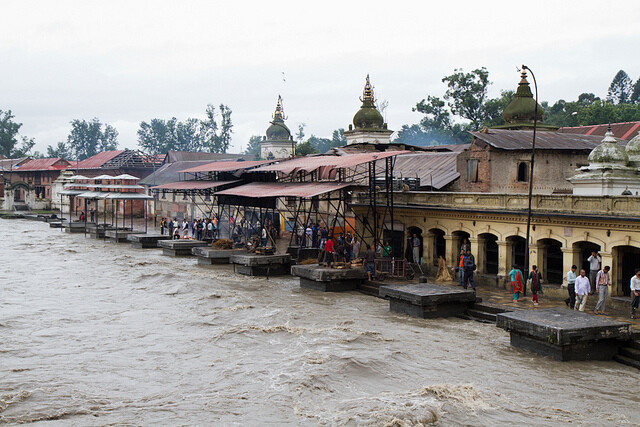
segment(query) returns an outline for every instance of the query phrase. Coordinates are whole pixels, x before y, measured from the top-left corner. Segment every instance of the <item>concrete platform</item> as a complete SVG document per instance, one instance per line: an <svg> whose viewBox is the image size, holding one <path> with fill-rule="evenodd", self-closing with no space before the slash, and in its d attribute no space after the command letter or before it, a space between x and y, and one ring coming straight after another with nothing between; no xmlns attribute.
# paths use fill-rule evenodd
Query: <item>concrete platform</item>
<svg viewBox="0 0 640 427"><path fill-rule="evenodd" d="M261 255L245 253L247 254L234 254L230 256L230 263L234 264L234 270L240 274L252 276L264 276L283 275L290 274L291 260L291 256L288 254Z"/></svg>
<svg viewBox="0 0 640 427"><path fill-rule="evenodd" d="M127 239L131 242L133 248L158 248L158 242L164 240L169 240L170 236L166 234L162 235L163 234L149 233L143 233L139 234L132 234L128 235Z"/></svg>
<svg viewBox="0 0 640 427"><path fill-rule="evenodd" d="M181 239L177 240L158 240L157 245L163 249L163 255L172 256L192 256L192 248L199 247L208 246L207 242L195 240L187 239Z"/></svg>
<svg viewBox="0 0 640 427"><path fill-rule="evenodd" d="M246 249L218 249L208 246L210 247L196 247L192 248L192 254L197 257L198 264L206 265L223 264L228 264L230 261L230 256L235 254L239 255L247 253Z"/></svg>
<svg viewBox="0 0 640 427"><path fill-rule="evenodd" d="M291 274L300 278L300 287L327 292L338 292L356 290L360 284L364 282L368 276L364 267L338 269L321 266L317 264L311 264L307 265L293 265L291 268Z"/></svg>
<svg viewBox="0 0 640 427"><path fill-rule="evenodd" d="M428 318L459 316L464 315L466 309L472 305L476 299L475 293L471 290L457 289L452 287L442 286L431 284L422 283L418 284L393 284L380 286L379 291L379 296L390 300L390 311L411 315L415 317Z"/></svg>
<svg viewBox="0 0 640 427"><path fill-rule="evenodd" d="M128 242L128 236L134 233L133 231L125 229L106 229L103 236L109 239L114 240L119 243ZM98 234L102 228L99 227L95 229Z"/></svg>
<svg viewBox="0 0 640 427"><path fill-rule="evenodd" d="M289 246L286 252L292 256L290 257L297 259L298 261L308 259L317 259L319 254L318 252L318 248L307 247Z"/></svg>
<svg viewBox="0 0 640 427"><path fill-rule="evenodd" d="M72 233L84 233L85 231L85 223L83 222L70 222L72 223L63 224L62 226L65 232Z"/></svg>
<svg viewBox="0 0 640 427"><path fill-rule="evenodd" d="M496 325L510 332L511 345L562 361L575 360L610 360L618 353L619 347L622 343L631 339L630 324L600 316L595 316L564 308L555 308L536 310L521 310L498 314L496 320Z"/></svg>

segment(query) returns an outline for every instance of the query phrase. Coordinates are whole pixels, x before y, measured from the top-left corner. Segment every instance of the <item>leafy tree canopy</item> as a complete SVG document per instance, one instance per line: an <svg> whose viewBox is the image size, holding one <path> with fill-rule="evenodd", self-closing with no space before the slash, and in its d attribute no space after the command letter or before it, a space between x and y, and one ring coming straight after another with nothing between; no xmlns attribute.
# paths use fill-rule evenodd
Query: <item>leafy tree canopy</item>
<svg viewBox="0 0 640 427"><path fill-rule="evenodd" d="M609 87L606 100L609 102L616 104L621 104L630 103L633 91L633 83L631 79L624 70L619 70L614 77L614 78Z"/></svg>
<svg viewBox="0 0 640 427"><path fill-rule="evenodd" d="M22 123L18 123L13 120L15 117L10 110L4 111L0 109L0 155L1 155L7 158L14 158L23 157L29 155L35 144L34 138L28 138L19 134Z"/></svg>
<svg viewBox="0 0 640 427"><path fill-rule="evenodd" d="M206 110L206 120L199 120L195 118L188 118L183 122L174 117L168 120L154 118L148 122L142 121L137 132L139 145L144 151L155 154L166 153L173 150L178 151L205 151L219 153L225 153L230 145L233 125L231 119L232 109L221 103L217 111L213 104L208 104Z"/></svg>
<svg viewBox="0 0 640 427"><path fill-rule="evenodd" d="M103 125L97 117L89 121L76 119L71 122L71 130L66 142L67 150L74 154L77 160L82 160L91 157L100 152L110 150L116 150L118 145L117 137L118 133L116 129L110 125L106 124ZM59 146L55 148L51 147L54 152Z"/></svg>
<svg viewBox="0 0 640 427"><path fill-rule="evenodd" d="M261 155L261 150L260 141L263 139L258 135L252 135L249 140L247 147L244 153L250 156L255 160L259 160Z"/></svg>

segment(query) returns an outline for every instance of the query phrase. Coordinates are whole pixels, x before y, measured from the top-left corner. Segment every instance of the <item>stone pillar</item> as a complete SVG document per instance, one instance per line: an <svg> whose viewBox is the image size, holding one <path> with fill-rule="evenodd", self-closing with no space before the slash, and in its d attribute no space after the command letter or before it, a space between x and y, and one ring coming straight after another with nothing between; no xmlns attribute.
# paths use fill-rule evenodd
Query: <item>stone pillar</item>
<svg viewBox="0 0 640 427"><path fill-rule="evenodd" d="M433 265L434 258L435 238L435 234L428 232L423 232L423 263L429 266Z"/></svg>
<svg viewBox="0 0 640 427"><path fill-rule="evenodd" d="M486 253L485 240L487 239L481 238L468 238L471 244L471 248L472 254L474 254L478 273L485 273L485 259Z"/></svg>
<svg viewBox="0 0 640 427"><path fill-rule="evenodd" d="M449 235L444 235L445 243L445 248L446 264L451 268L455 268L458 257L458 243L457 245L458 240L457 236Z"/></svg>
<svg viewBox="0 0 640 427"><path fill-rule="evenodd" d="M533 265L537 265L539 270L543 269L544 261L544 247L537 243L533 243L529 245L529 270L525 274L525 278L529 273Z"/></svg>
<svg viewBox="0 0 640 427"><path fill-rule="evenodd" d="M563 256L563 277L562 286L566 288L567 286L566 275L570 270L572 265L577 265L578 269L576 272L576 276L580 275L579 268L579 261L577 264L575 259L579 258L581 250L572 248L562 248Z"/></svg>
<svg viewBox="0 0 640 427"><path fill-rule="evenodd" d="M512 268L513 260L513 241L497 241L498 247L498 276L505 277Z"/></svg>

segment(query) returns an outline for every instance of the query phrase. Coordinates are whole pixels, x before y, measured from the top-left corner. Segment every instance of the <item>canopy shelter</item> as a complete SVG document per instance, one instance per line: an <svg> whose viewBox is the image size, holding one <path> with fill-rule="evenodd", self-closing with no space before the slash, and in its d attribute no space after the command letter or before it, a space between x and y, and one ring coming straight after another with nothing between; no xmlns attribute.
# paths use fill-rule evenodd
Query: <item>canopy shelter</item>
<svg viewBox="0 0 640 427"><path fill-rule="evenodd" d="M221 181L201 180L190 180L173 182L151 187L151 190L157 194L161 192L164 193L182 194L185 200L188 196L195 207L200 210L204 217L212 217L214 209L214 196L218 190L229 188L242 182L238 180ZM204 209L199 206L204 204Z"/></svg>
<svg viewBox="0 0 640 427"><path fill-rule="evenodd" d="M94 191L104 189L139 190L145 188L137 185L122 185L118 184L108 185L98 185L82 183L64 185L65 189L60 192L62 205L62 197L66 196L70 198L70 205L72 196L79 199L84 199L84 231L86 236L88 222L87 215L87 202L91 200L96 201L96 215L99 215L98 210L98 201L102 199L103 211L103 222L102 226L106 231L107 225L107 207L110 201L112 215L110 227L114 225L115 218L115 229L118 230L118 213L120 204L122 204L122 225L126 230L127 202L129 202L130 220L130 226L129 230L133 231L134 226L133 221L133 205L135 201L144 201L143 206L143 215L145 219L145 234L147 231L147 201L154 198L143 193L135 192L101 191ZM69 210L69 225L72 222L71 209ZM93 190L83 189L76 189L77 186L89 188L93 188ZM101 227L96 216L95 227Z"/></svg>
<svg viewBox="0 0 640 427"><path fill-rule="evenodd" d="M344 221L346 210L347 189L352 188L354 183L330 181L326 182L252 182L216 192L219 209L219 217L226 219L227 232L236 241L244 239L247 243L252 240L253 235L262 236L263 228L267 234L267 239L275 246L275 237L280 234L280 213L286 212L289 218L284 228L291 232L290 247L295 237L298 241L297 233L300 227L306 228L311 222L324 223L328 229L334 229L339 218Z"/></svg>
<svg viewBox="0 0 640 427"><path fill-rule="evenodd" d="M209 179L222 180L228 180L239 177L244 173L255 169L257 167L275 162L272 160L246 161L238 160L240 161L218 161L185 169L180 172L185 174L185 178L188 177L195 180Z"/></svg>

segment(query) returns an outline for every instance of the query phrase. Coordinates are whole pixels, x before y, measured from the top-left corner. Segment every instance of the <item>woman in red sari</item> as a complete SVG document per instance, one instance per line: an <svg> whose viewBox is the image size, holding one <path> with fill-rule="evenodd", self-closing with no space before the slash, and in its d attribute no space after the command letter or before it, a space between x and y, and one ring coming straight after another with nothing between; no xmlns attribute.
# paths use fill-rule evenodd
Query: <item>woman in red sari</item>
<svg viewBox="0 0 640 427"><path fill-rule="evenodd" d="M523 276L520 270L514 265L513 265L511 270L509 274L511 281L511 287L513 294L513 301L518 302L519 297L523 290Z"/></svg>

